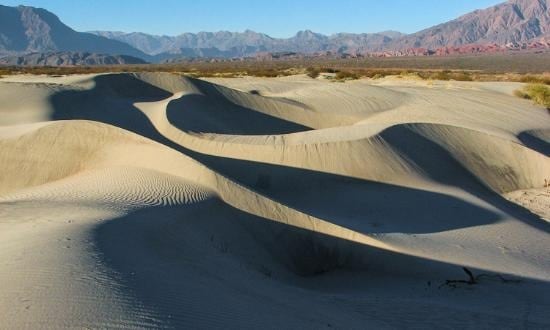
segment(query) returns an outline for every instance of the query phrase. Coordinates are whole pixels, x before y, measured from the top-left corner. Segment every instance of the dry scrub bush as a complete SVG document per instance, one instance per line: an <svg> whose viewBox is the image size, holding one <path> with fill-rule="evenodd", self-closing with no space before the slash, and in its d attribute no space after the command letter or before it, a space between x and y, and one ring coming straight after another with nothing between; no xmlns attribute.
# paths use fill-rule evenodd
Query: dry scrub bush
<svg viewBox="0 0 550 330"><path fill-rule="evenodd" d="M546 85L538 83L540 84L529 84L521 89L523 90L518 90L514 91L514 95L525 99L529 99L538 104L550 109L550 88Z"/></svg>
<svg viewBox="0 0 550 330"><path fill-rule="evenodd" d="M527 95L536 103L550 109L550 87L542 84L528 84L524 89Z"/></svg>
<svg viewBox="0 0 550 330"><path fill-rule="evenodd" d="M520 82L526 83L539 84L543 84L550 85L550 77L537 75L539 76L533 75L525 75L520 78Z"/></svg>
<svg viewBox="0 0 550 330"><path fill-rule="evenodd" d="M314 79L317 78L320 74L320 70L312 67L308 67L306 70L308 76Z"/></svg>
<svg viewBox="0 0 550 330"><path fill-rule="evenodd" d="M358 79L361 77L356 73L348 71L339 71L338 73L337 71L335 78L339 80L353 80Z"/></svg>

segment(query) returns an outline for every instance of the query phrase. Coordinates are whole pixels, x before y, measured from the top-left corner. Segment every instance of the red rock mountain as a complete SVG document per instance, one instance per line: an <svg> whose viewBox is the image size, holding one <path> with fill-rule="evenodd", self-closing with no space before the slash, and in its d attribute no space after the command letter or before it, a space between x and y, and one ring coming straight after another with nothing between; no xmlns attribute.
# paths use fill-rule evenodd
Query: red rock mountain
<svg viewBox="0 0 550 330"><path fill-rule="evenodd" d="M511 0L486 9L473 11L454 20L393 40L383 49L398 50L412 48L422 48L433 49L471 44L495 44L499 45L527 43L536 39L550 38L550 0Z"/></svg>

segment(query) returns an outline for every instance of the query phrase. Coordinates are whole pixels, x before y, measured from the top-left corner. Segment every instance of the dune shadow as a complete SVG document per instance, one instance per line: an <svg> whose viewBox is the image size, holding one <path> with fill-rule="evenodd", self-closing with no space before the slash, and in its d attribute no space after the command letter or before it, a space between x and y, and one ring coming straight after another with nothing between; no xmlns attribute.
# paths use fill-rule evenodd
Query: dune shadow
<svg viewBox="0 0 550 330"><path fill-rule="evenodd" d="M173 95L161 88L152 85L129 74L109 74L94 77L95 87L90 90L72 90L59 92L51 96L50 102L53 108L52 120L86 120L95 121L111 125L127 130L184 153L186 149L168 139L157 130L146 115L133 105L137 102L152 102L161 101Z"/></svg>
<svg viewBox="0 0 550 330"><path fill-rule="evenodd" d="M235 181L288 206L314 216L362 233L431 233L489 224L499 220L498 214L447 195L383 183L299 168L197 154L192 156L217 172Z"/></svg>
<svg viewBox="0 0 550 330"><path fill-rule="evenodd" d="M105 123L125 129L147 137L155 137L159 134L146 116L133 105L134 102L150 102L159 101L171 97L171 93L146 83L130 75L122 74L109 74L94 77L95 86L89 90L72 90L59 92L51 96L50 100L54 111L52 115L52 120L90 120Z"/></svg>
<svg viewBox="0 0 550 330"><path fill-rule="evenodd" d="M381 132L380 136L402 157L410 161L423 171L422 173L437 182L448 185L458 187L478 197L487 194L487 188L476 178L459 163L455 160L449 152L439 145L418 133L414 129L414 124L389 127Z"/></svg>
<svg viewBox="0 0 550 330"><path fill-rule="evenodd" d="M531 149L536 151L546 156L550 156L550 143L549 143L538 137L528 132L523 132L518 135L518 139L526 146Z"/></svg>
<svg viewBox="0 0 550 330"><path fill-rule="evenodd" d="M59 92L51 96L50 100L54 111L52 115L52 120L91 120L105 123L131 131L167 145L174 146L156 130L150 121L139 109L133 105L137 102L154 102L161 101L174 95L166 90L149 83L129 74L107 74L94 77L95 86L89 90L68 90ZM213 86L199 80L193 79L192 83L200 88L205 95L197 94L189 94L170 102L167 111L167 117L172 124L182 130L187 131L232 134L281 134L309 130L310 128L237 105L229 101Z"/></svg>
<svg viewBox="0 0 550 330"><path fill-rule="evenodd" d="M222 134L253 135L285 134L310 130L308 127L290 121L265 114L256 110L241 106L232 102L213 85L196 79L192 79L193 85L199 89L201 93L188 94L170 102L167 107L167 117L169 122L182 131L193 132Z"/></svg>
<svg viewBox="0 0 550 330"><path fill-rule="evenodd" d="M301 211L363 233L430 233L490 224L502 219L502 215L451 196L410 188L306 169L201 154L187 150L187 154L212 169L262 194ZM380 135L398 154L414 163L430 178L442 184L459 188L507 214L539 230L548 232L548 224L527 210L507 200L487 187L453 158L445 149L406 126L401 125L386 129Z"/></svg>
<svg viewBox="0 0 550 330"><path fill-rule="evenodd" d="M457 187L484 201L507 214L511 215L529 225L540 230L548 232L548 225L537 216L519 206L507 200L499 194L493 191L485 185L469 171L460 164L446 149L422 135L415 130L416 124L409 124L390 127L382 132L380 136L399 154L404 158L410 160L417 166L422 169L423 173L435 181L447 185ZM514 179L515 174L511 171L510 178Z"/></svg>
<svg viewBox="0 0 550 330"><path fill-rule="evenodd" d="M396 279L424 283L428 279L437 283L449 278L462 278L461 266L386 251L279 223L249 214L229 206L217 198L190 205L148 208L102 224L94 230L94 242L101 256L101 262L116 272L118 281L140 301L140 308L153 310L156 318L166 321L165 326L211 327L217 324L231 324L237 327L255 327L268 320L273 327L286 327L303 324L303 315L311 315L313 306L323 306L320 294L326 291L347 293L351 284L354 294L368 293L374 284L368 283L370 278ZM377 313L393 314L384 305L376 304L380 309ZM356 323L358 315L353 313L344 318ZM349 272L362 275L349 283Z"/></svg>
<svg viewBox="0 0 550 330"><path fill-rule="evenodd" d="M187 257L196 259L187 261L192 262L230 255L245 263L265 262L266 267L279 268L278 273L285 282L294 276L307 277L323 274L339 269L374 271L380 274L392 273L396 275L414 276L436 272L443 274L454 273L455 269L450 270L439 262L397 253L289 225L260 217L235 208L215 197L207 200L187 205L150 207L104 223L95 229L94 239L105 255L128 254L144 249L149 250L145 255L152 254L161 260L175 258L184 263ZM431 270L412 267L417 262L429 264L436 267ZM133 261L120 259L120 262L128 267L135 265ZM395 258L400 262L388 263L386 258Z"/></svg>
<svg viewBox="0 0 550 330"><path fill-rule="evenodd" d="M313 234L251 215L233 208L215 198L198 204L175 207L146 209L106 223L98 227L94 233L96 246L102 256L102 262L118 274L117 280L138 299L142 308L153 310L156 318L163 320L171 327L212 328L217 322L226 326L252 328L262 325L258 320L271 320L279 327L298 326L301 317L292 316L290 304L270 303L282 293L273 291L273 280L294 287L298 278L316 275L352 265L352 259L343 257L351 253L343 246L349 244L345 241L337 243L329 238L322 239ZM334 251L329 254L317 251ZM292 289L285 286L285 292Z"/></svg>

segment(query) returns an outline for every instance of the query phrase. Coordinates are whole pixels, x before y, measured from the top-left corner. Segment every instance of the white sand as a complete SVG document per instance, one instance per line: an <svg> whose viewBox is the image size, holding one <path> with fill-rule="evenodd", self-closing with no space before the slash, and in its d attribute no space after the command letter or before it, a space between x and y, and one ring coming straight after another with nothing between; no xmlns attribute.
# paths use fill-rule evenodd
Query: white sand
<svg viewBox="0 0 550 330"><path fill-rule="evenodd" d="M550 238L548 225L550 196L543 183L550 178L550 117L547 111L511 95L518 84L410 81L388 78L337 83L300 76L271 79L256 78L195 80L162 73L71 76L67 77L17 76L0 79L0 306L0 328L157 328L413 328L550 328ZM456 283L445 284L447 280L467 280L461 266L480 276L476 284Z"/></svg>

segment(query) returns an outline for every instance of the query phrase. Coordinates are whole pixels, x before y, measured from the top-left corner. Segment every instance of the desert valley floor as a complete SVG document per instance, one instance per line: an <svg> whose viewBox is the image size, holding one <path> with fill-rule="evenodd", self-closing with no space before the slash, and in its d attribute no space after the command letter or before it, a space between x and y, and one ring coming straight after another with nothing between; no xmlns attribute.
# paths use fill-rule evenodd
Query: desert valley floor
<svg viewBox="0 0 550 330"><path fill-rule="evenodd" d="M195 79L164 73L129 73L54 77L25 75L0 78L0 328L116 327L121 328L252 328L341 329L417 327L422 328L550 328L550 188L544 186L550 175L550 116L547 110L512 95L521 84L503 83L417 81L391 78L337 82L300 76L276 78Z"/></svg>

